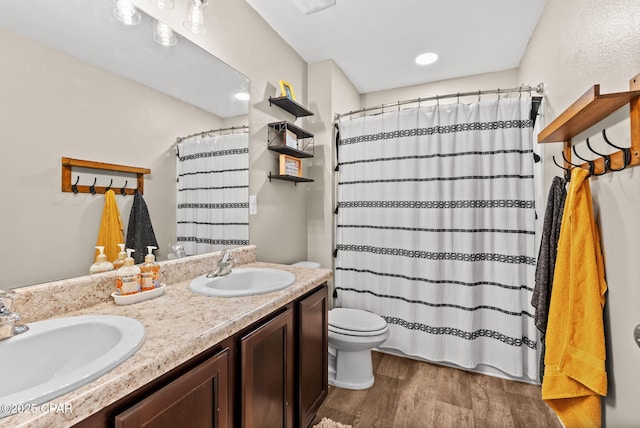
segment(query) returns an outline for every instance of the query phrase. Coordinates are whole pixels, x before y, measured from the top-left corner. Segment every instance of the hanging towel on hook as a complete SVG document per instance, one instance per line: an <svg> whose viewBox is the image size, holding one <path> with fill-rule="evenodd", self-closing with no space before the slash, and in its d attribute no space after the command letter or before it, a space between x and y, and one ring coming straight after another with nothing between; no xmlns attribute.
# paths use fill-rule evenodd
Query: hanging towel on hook
<svg viewBox="0 0 640 428"><path fill-rule="evenodd" d="M605 367L605 349L603 315L607 286L604 275L604 265L597 226L594 219L588 171L580 168L573 168L562 220L546 335L545 373L542 384L542 398L556 413L567 428L601 427L601 397L607 394L607 377Z"/></svg>
<svg viewBox="0 0 640 428"><path fill-rule="evenodd" d="M535 310L535 325L541 333L540 371L539 375L542 381L544 372L545 338L554 272L556 262L557 248L566 196L566 180L556 176L552 182L548 197L542 229L542 234L535 274L535 284L531 302Z"/></svg>
<svg viewBox="0 0 640 428"><path fill-rule="evenodd" d="M104 246L104 253L109 261L116 260L119 252L118 244L124 243L123 228L122 221L113 190L109 190L105 192L105 202L96 246Z"/></svg>
<svg viewBox="0 0 640 428"><path fill-rule="evenodd" d="M134 196L134 200L129 219L127 234L126 247L134 249L135 251L132 256L136 264L144 262L144 258L147 253L147 246L158 246L146 204L141 194L136 191Z"/></svg>

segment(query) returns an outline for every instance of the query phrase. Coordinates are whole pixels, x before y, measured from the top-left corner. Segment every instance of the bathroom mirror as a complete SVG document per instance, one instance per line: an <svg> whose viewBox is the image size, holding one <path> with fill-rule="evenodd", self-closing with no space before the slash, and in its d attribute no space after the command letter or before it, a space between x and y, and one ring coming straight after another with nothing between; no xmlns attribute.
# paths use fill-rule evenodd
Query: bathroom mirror
<svg viewBox="0 0 640 428"><path fill-rule="evenodd" d="M113 17L113 1L107 0L7 0L0 3L0 48L5 59L0 74L0 134L5 162L0 176L3 182L0 193L3 208L0 253L4 273L0 282L0 290L85 275L94 259L96 238L104 205L104 195L77 194L61 192L61 158L65 157L151 169L151 173L145 177L144 195L159 246L157 260L165 260L176 237L176 139L207 130L247 125L249 101L236 99L236 94L249 92L249 79L177 33L177 45L164 47L153 40L154 19L142 12L140 25L126 26ZM97 175L98 186L106 186L112 178L114 187L135 188L135 180L127 180L128 176L79 169L71 174L84 180ZM133 197L117 194L125 234Z"/></svg>

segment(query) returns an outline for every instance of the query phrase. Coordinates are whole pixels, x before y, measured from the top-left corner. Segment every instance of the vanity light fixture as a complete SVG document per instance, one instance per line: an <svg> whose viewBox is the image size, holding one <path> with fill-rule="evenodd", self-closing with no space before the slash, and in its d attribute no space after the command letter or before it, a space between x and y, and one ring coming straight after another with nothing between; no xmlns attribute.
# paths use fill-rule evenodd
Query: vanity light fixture
<svg viewBox="0 0 640 428"><path fill-rule="evenodd" d="M141 17L140 12L134 5L132 0L114 0L114 7L113 11L114 15L118 20L127 25L138 25L141 21Z"/></svg>
<svg viewBox="0 0 640 428"><path fill-rule="evenodd" d="M177 43L177 39L172 29L166 24L160 21L156 21L154 25L154 30L153 37L155 41L161 45L166 46L172 46Z"/></svg>
<svg viewBox="0 0 640 428"><path fill-rule="evenodd" d="M311 14L330 7L336 4L336 0L291 0L294 4L302 13L307 14Z"/></svg>
<svg viewBox="0 0 640 428"><path fill-rule="evenodd" d="M434 63L438 60L438 55L432 52L428 52L418 55L415 59L416 64L421 65L428 65Z"/></svg>
<svg viewBox="0 0 640 428"><path fill-rule="evenodd" d="M206 17L206 9L208 0L191 0L191 6L190 6L186 21L184 21L184 27L190 31L195 34L204 34L207 30Z"/></svg>
<svg viewBox="0 0 640 428"><path fill-rule="evenodd" d="M174 8L174 0L148 0L151 1L149 2L153 4L158 8L164 10L169 10Z"/></svg>

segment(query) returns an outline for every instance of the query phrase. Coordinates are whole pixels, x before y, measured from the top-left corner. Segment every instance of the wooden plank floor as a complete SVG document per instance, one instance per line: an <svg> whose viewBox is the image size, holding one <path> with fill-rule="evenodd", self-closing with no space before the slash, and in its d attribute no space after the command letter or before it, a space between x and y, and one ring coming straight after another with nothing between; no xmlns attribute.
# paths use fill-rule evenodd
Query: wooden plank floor
<svg viewBox="0 0 640 428"><path fill-rule="evenodd" d="M323 417L358 428L390 427L411 428L432 427L452 428L478 428L527 427L562 428L561 424L553 412L541 399L539 386L488 376L377 352L372 352L375 384L367 390L357 391L331 387L327 398L318 411L314 424L319 422Z"/></svg>

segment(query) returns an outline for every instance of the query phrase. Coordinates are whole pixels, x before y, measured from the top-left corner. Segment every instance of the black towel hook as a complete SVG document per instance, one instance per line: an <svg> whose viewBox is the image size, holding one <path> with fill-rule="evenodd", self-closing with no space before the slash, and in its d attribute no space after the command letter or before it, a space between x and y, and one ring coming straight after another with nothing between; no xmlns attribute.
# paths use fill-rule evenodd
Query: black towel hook
<svg viewBox="0 0 640 428"><path fill-rule="evenodd" d="M80 177L78 175L76 181L71 187L74 194L78 194L79 191L77 186L78 186L79 181Z"/></svg>
<svg viewBox="0 0 640 428"><path fill-rule="evenodd" d="M554 164L565 171L565 179L566 181L570 181L571 172L571 168L566 168L558 163L555 158L555 155L552 156L552 157Z"/></svg>
<svg viewBox="0 0 640 428"><path fill-rule="evenodd" d="M113 182L113 179L111 179L109 184L105 189L105 193L110 190Z"/></svg>
<svg viewBox="0 0 640 428"><path fill-rule="evenodd" d="M129 180L125 180L125 183L120 190L121 195L124 196L126 195L126 188L128 181Z"/></svg>
<svg viewBox="0 0 640 428"><path fill-rule="evenodd" d="M595 154L604 158L604 169L603 174L610 170L611 165L610 156L611 155L602 154L594 150L590 144L589 139L590 138L586 138L586 143L588 148Z"/></svg>
<svg viewBox="0 0 640 428"><path fill-rule="evenodd" d="M603 138L607 144L623 152L623 164L622 168L616 169L610 168L610 170L615 172L624 170L628 166L631 161L631 151L629 147L623 148L611 143L607 137L605 128L604 130L603 128L602 133Z"/></svg>
<svg viewBox="0 0 640 428"><path fill-rule="evenodd" d="M606 171L600 174L595 174L595 163L593 160L589 160L584 158L582 158L577 152L575 144L573 147L572 145L572 150L575 156L579 159L585 162L589 165L588 170L590 175L601 175L605 173Z"/></svg>
<svg viewBox="0 0 640 428"><path fill-rule="evenodd" d="M94 181L92 185L89 188L90 191L93 196L94 194L95 196L96 192L95 186L97 181L97 177L94 177Z"/></svg>

